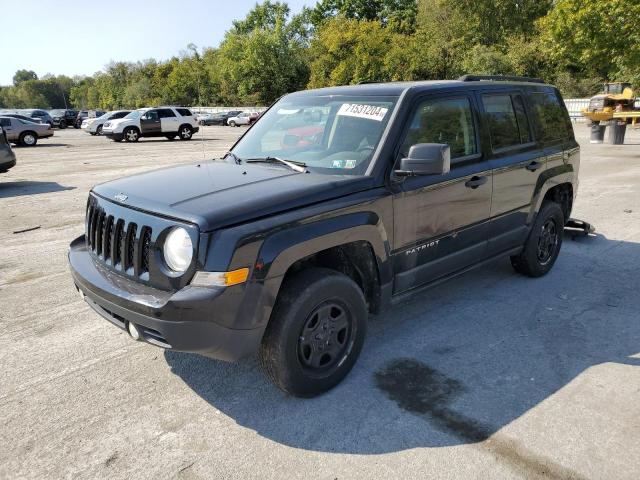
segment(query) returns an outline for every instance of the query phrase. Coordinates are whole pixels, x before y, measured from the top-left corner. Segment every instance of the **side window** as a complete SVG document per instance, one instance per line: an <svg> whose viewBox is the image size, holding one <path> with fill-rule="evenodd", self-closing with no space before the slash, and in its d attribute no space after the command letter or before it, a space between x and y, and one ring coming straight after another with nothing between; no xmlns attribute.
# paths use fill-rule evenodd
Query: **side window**
<svg viewBox="0 0 640 480"><path fill-rule="evenodd" d="M192 112L188 109L184 108L178 108L177 111L181 116L192 116Z"/></svg>
<svg viewBox="0 0 640 480"><path fill-rule="evenodd" d="M124 118L127 114L127 112L117 112L111 116L111 119L117 119Z"/></svg>
<svg viewBox="0 0 640 480"><path fill-rule="evenodd" d="M159 108L158 113L159 118L171 118L176 117L175 113L170 109L160 109Z"/></svg>
<svg viewBox="0 0 640 480"><path fill-rule="evenodd" d="M151 110L147 112L146 113L146 117L150 120L158 120L159 116L158 111L156 110Z"/></svg>
<svg viewBox="0 0 640 480"><path fill-rule="evenodd" d="M492 148L495 150L516 145L522 144L515 111L510 94L504 95L483 95L482 99L488 126L490 132Z"/></svg>
<svg viewBox="0 0 640 480"><path fill-rule="evenodd" d="M449 144L451 153L451 159L459 158L477 153L476 137L470 101L466 98L456 98L452 99L431 99L423 101L419 106L412 119L406 136L401 149L401 155L406 157L411 146L422 143L432 143Z"/></svg>
<svg viewBox="0 0 640 480"><path fill-rule="evenodd" d="M521 95L513 95L512 97L513 105L515 110L518 127L520 135L520 141L523 145L532 141L530 126L529 120L527 115L523 100Z"/></svg>
<svg viewBox="0 0 640 480"><path fill-rule="evenodd" d="M568 131L565 116L566 112L556 95L552 93L544 93L533 93L531 97L538 124L540 141L551 141L564 139L568 137Z"/></svg>
<svg viewBox="0 0 640 480"><path fill-rule="evenodd" d="M5 127L10 127L11 125L11 120L8 118L1 118L0 121L0 126Z"/></svg>

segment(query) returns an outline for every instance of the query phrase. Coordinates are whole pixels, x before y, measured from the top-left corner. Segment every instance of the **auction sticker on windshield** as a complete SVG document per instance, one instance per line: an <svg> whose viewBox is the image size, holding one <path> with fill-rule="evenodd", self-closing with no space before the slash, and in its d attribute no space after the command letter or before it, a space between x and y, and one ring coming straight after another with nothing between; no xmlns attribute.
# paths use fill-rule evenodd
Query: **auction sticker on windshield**
<svg viewBox="0 0 640 480"><path fill-rule="evenodd" d="M357 104L343 104L336 115L342 116L346 116L362 118L379 121L383 120L388 111L388 108L373 105Z"/></svg>

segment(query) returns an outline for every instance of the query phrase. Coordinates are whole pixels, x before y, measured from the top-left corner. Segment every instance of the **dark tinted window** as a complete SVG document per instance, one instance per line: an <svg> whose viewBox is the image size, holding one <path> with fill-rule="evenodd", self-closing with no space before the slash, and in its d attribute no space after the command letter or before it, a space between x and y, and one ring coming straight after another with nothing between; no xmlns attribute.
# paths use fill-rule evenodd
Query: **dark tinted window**
<svg viewBox="0 0 640 480"><path fill-rule="evenodd" d="M534 109L539 126L539 132L540 140L545 141L550 141L563 139L568 137L568 131L566 121L566 112L559 99L554 93L533 93L531 97Z"/></svg>
<svg viewBox="0 0 640 480"><path fill-rule="evenodd" d="M494 150L520 144L521 143L519 130L515 112L510 95L484 95L482 98L491 137L492 146Z"/></svg>
<svg viewBox="0 0 640 480"><path fill-rule="evenodd" d="M112 119L119 119L124 117L130 112L125 111L123 112L118 112L112 115L111 118Z"/></svg>
<svg viewBox="0 0 640 480"><path fill-rule="evenodd" d="M160 109L159 108L158 113L159 118L169 118L176 117L176 116L172 110L170 109Z"/></svg>
<svg viewBox="0 0 640 480"><path fill-rule="evenodd" d="M451 158L453 159L477 153L476 138L470 102L466 97L457 99L430 99L423 102L419 107L412 120L401 150L403 156L407 155L412 145L423 143L432 143L449 144L451 151Z"/></svg>
<svg viewBox="0 0 640 480"><path fill-rule="evenodd" d="M529 119L528 119L526 111L523 100L521 95L513 95L512 100L516 115L517 122L520 135L520 140L522 144L528 143L532 140L531 136Z"/></svg>
<svg viewBox="0 0 640 480"><path fill-rule="evenodd" d="M177 109L176 109L181 116L192 116L192 112L188 109L184 108L179 108Z"/></svg>
<svg viewBox="0 0 640 480"><path fill-rule="evenodd" d="M11 120L8 118L1 118L0 121L0 126L5 127L10 127L11 125Z"/></svg>

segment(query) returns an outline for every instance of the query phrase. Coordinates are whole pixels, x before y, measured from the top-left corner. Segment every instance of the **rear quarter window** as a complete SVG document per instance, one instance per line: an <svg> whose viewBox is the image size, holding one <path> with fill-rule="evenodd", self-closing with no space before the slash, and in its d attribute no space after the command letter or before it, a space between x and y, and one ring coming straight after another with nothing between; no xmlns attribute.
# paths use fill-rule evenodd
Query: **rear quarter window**
<svg viewBox="0 0 640 480"><path fill-rule="evenodd" d="M191 116L193 115L191 111L189 109L183 108L176 108L177 112L182 116Z"/></svg>
<svg viewBox="0 0 640 480"><path fill-rule="evenodd" d="M569 131L567 123L567 113L565 108L556 94L551 92L535 92L530 95L531 101L538 126L537 130L539 139L544 142L555 141L565 139L569 137Z"/></svg>

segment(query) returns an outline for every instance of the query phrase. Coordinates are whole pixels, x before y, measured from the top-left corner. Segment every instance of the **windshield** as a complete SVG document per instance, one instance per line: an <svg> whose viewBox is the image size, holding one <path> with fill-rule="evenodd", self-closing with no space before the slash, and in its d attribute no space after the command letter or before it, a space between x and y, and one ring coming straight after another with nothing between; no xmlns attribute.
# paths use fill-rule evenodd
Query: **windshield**
<svg viewBox="0 0 640 480"><path fill-rule="evenodd" d="M307 96L285 97L264 114L251 130L234 146L233 153L239 158L245 160L254 158L275 157L303 163L312 171L341 175L361 175L365 173L398 97L330 96Z"/></svg>
<svg viewBox="0 0 640 480"><path fill-rule="evenodd" d="M52 110L50 113L55 116L63 116L65 114L65 110Z"/></svg>
<svg viewBox="0 0 640 480"><path fill-rule="evenodd" d="M96 117L96 120L106 120L115 112L108 112Z"/></svg>
<svg viewBox="0 0 640 480"><path fill-rule="evenodd" d="M136 119L140 117L145 111L146 110L135 110L131 112L124 117L122 118L132 119Z"/></svg>

